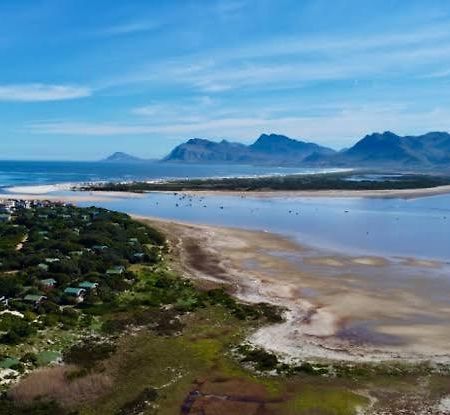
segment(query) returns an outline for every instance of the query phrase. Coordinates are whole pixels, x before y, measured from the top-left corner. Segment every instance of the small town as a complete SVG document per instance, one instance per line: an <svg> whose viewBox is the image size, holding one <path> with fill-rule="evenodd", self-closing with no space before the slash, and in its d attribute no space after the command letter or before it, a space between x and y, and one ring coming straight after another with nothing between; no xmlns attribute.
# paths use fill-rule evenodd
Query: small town
<svg viewBox="0 0 450 415"><path fill-rule="evenodd" d="M8 353L18 344L25 343L39 332L50 327L73 328L79 326L84 317L84 324L88 327L92 320L85 317L82 311L96 304L113 302L117 293L128 289L133 285L135 277L127 268L133 264L153 264L159 261L164 243L162 236L143 225L133 221L126 215L95 208L80 209L70 204L40 201L5 200L0 202L0 249L2 261L0 265L0 382L7 385L25 368L20 360L24 356L13 356ZM59 358L58 352L52 357Z"/></svg>

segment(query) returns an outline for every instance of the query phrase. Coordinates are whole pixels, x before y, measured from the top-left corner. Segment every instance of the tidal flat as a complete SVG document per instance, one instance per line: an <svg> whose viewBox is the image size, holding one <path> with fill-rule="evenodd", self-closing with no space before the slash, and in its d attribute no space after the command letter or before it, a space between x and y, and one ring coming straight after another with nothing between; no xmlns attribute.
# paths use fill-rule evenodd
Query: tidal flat
<svg viewBox="0 0 450 415"><path fill-rule="evenodd" d="M363 362L392 360L417 362L430 360L445 362L450 360L448 345L450 338L448 297L442 294L450 291L449 266L443 262L417 262L409 258L392 258L332 254L299 244L284 237L262 232L151 220L151 224L161 229L174 240L181 266L187 274L196 276L203 281L225 284L240 300L253 303L265 302L287 308L285 322L261 328L252 334L249 340L253 344L292 359L342 360Z"/></svg>

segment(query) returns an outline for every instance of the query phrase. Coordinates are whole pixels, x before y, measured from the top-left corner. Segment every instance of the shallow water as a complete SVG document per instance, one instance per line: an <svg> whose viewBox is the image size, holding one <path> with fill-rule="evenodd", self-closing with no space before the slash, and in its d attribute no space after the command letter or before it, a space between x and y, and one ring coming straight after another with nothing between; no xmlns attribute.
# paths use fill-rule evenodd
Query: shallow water
<svg viewBox="0 0 450 415"><path fill-rule="evenodd" d="M450 195L442 195L413 199L343 198L315 198L287 197L265 198L215 195L201 196L186 196L179 194L153 193L138 199L119 199L96 203L97 205L138 215L143 215L196 223L237 227L249 229L264 230L289 236L300 243L340 252L369 255L402 256L435 259L450 263Z"/></svg>

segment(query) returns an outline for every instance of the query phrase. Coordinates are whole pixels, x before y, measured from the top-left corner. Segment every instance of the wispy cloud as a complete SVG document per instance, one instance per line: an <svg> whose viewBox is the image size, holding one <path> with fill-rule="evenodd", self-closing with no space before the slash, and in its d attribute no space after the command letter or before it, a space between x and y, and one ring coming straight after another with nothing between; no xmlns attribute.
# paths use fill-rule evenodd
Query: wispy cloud
<svg viewBox="0 0 450 415"><path fill-rule="evenodd" d="M161 22L151 21L131 21L133 22L128 22L117 24L102 28L97 31L97 35L102 36L116 36L133 34L141 32L146 32L154 30L161 27Z"/></svg>
<svg viewBox="0 0 450 415"><path fill-rule="evenodd" d="M144 106L133 108L131 113L145 119L157 119L159 123L164 122L194 122L205 119L205 115L207 112L210 116L213 113L217 115L217 113L219 102L208 96L200 96L173 103L171 102L152 102Z"/></svg>
<svg viewBox="0 0 450 415"><path fill-rule="evenodd" d="M258 42L237 47L222 48L218 51L211 51L206 54L195 54L148 64L112 79L105 87L131 83L152 82L168 86L184 85L204 93L218 94L228 91L246 87L267 89L275 85L289 85L301 83L362 79L387 79L400 76L416 78L431 71L429 66L446 63L450 64L450 34L447 26L437 26L432 28L426 27L415 28L406 32L369 33L359 38L343 35L334 37L312 36L293 36L273 38Z"/></svg>
<svg viewBox="0 0 450 415"><path fill-rule="evenodd" d="M240 11L245 7L247 6L247 2L244 0L221 0L217 3L216 8L216 9L222 16L223 17L228 17L235 14Z"/></svg>
<svg viewBox="0 0 450 415"><path fill-rule="evenodd" d="M245 141L253 140L258 134L265 132L278 132L294 137L309 139L338 148L342 146L351 144L366 134L375 131L391 130L404 134L420 133L432 130L450 130L450 113L447 109L437 108L424 112L413 112L400 108L386 108L366 106L365 107L339 110L323 116L283 116L279 117L263 116L233 116L210 119L205 118L196 122L162 123L155 122L125 123L106 122L102 123L77 123L60 121L35 123L28 126L32 133L43 134L86 136L148 135L150 137L183 140L189 137L230 138Z"/></svg>
<svg viewBox="0 0 450 415"><path fill-rule="evenodd" d="M21 102L35 102L56 101L76 99L90 96L93 92L87 87L63 85L55 85L35 83L36 84L22 84L0 85L0 101Z"/></svg>

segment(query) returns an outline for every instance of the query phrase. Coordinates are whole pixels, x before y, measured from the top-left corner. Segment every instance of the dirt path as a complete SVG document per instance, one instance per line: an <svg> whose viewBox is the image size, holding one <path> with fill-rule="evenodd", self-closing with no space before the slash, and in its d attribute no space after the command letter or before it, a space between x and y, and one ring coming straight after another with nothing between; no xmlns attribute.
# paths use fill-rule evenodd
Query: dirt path
<svg viewBox="0 0 450 415"><path fill-rule="evenodd" d="M28 239L29 238L28 234L26 235L25 235L22 239L17 245L16 247L16 251L20 251L22 250L24 245Z"/></svg>

